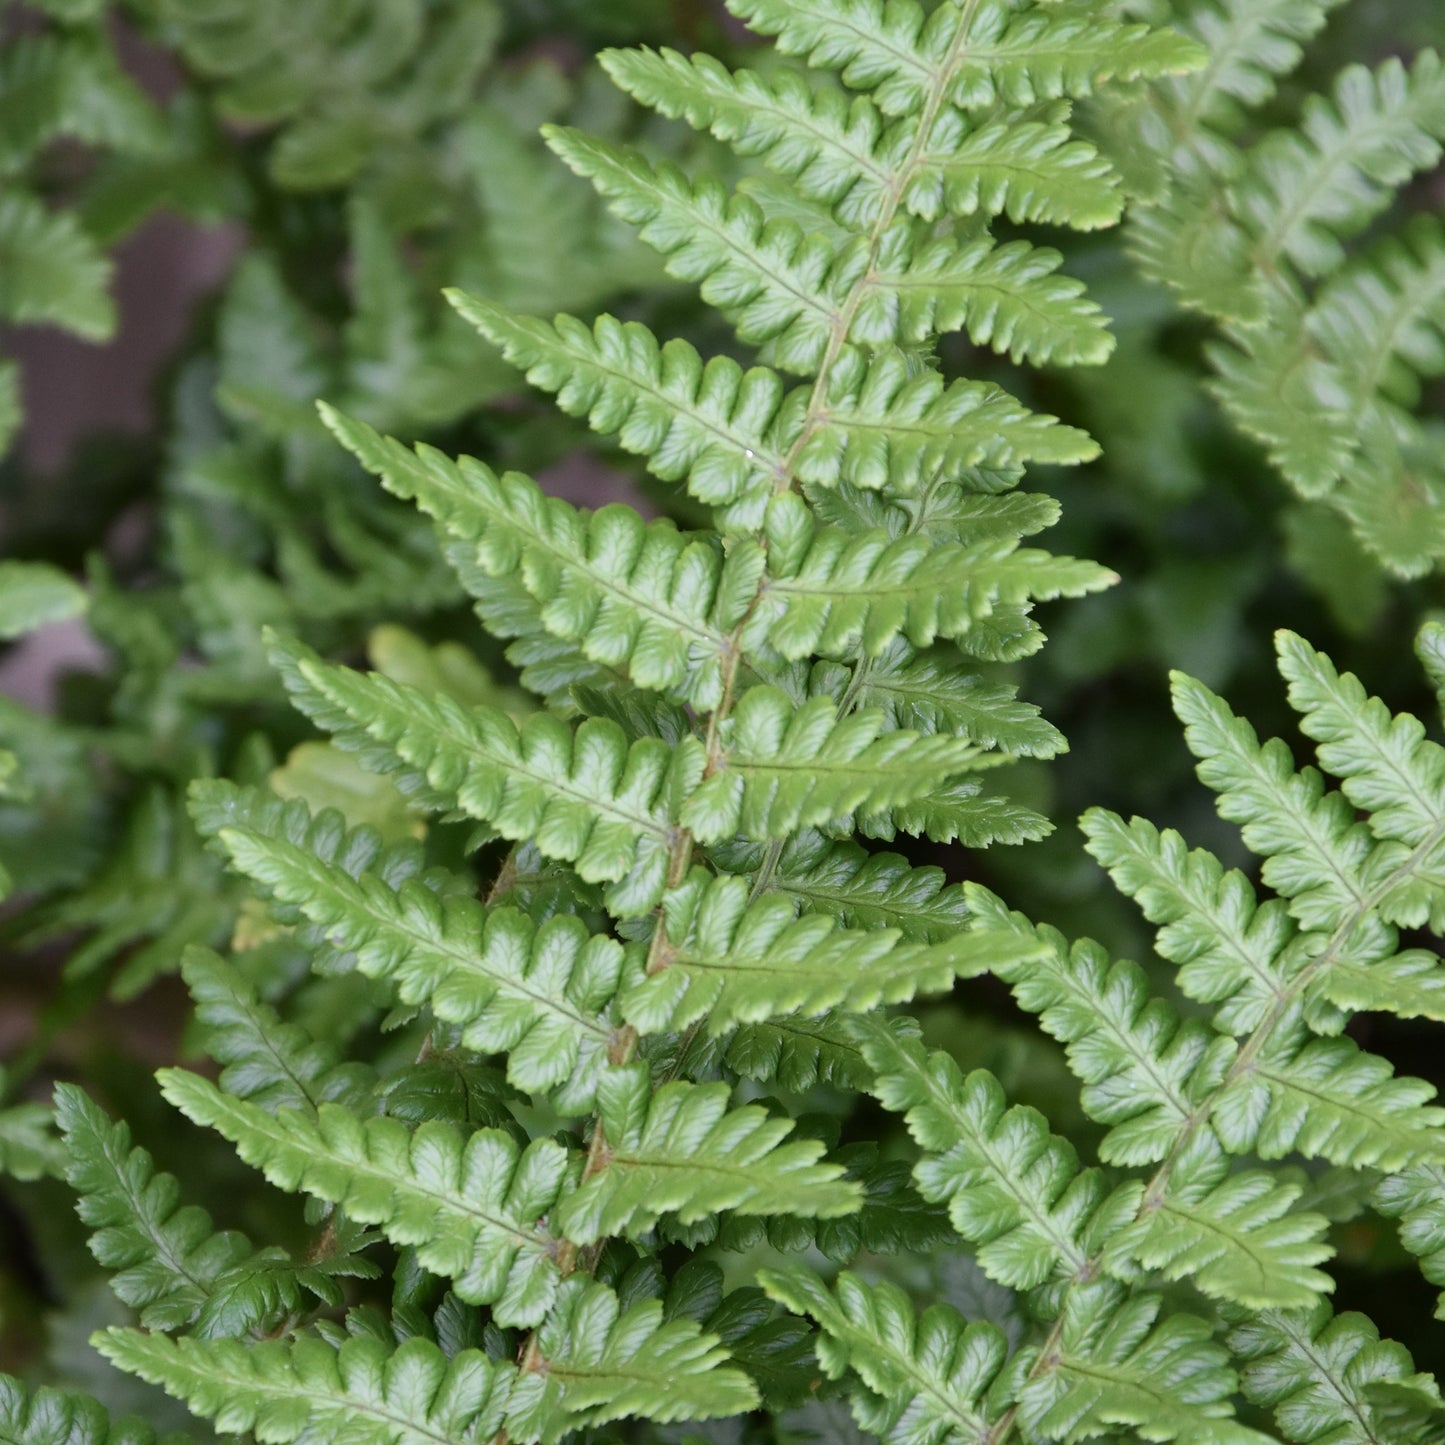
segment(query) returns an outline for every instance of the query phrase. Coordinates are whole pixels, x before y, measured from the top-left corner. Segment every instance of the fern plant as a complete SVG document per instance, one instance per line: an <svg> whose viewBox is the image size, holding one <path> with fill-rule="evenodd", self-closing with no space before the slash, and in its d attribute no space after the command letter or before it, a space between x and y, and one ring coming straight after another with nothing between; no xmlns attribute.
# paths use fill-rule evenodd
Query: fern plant
<svg viewBox="0 0 1445 1445"><path fill-rule="evenodd" d="M215 1430L279 1442L869 1439L1007 1445L1093 1440L1425 1444L1445 1438L1436 1381L1349 1302L1335 1259L1386 1231L1445 1289L1444 1114L1364 1029L1365 1014L1439 1022L1445 990L1424 938L1445 928L1445 752L1294 633L1278 635L1280 669L1320 767L1300 769L1202 684L1178 673L1173 698L1202 778L1261 865L1258 882L1170 830L1096 809L1083 819L1089 851L1159 932L1147 970L1029 919L978 882L952 886L925 849L1031 842L1051 829L1006 767L1065 747L1006 671L1042 645L1034 604L1107 588L1111 571L1026 544L1060 515L1024 471L1091 461L1091 438L1038 409L1056 366L1097 366L1114 346L1104 315L1032 227L1109 228L1136 195L1135 244L1162 277L1194 224L1247 238L1186 279L1196 299L1231 266L1243 289L1228 335L1258 350L1326 255L1396 173L1364 157L1345 214L1320 202L1251 284L1260 227L1313 153L1279 140L1240 160L1220 96L1257 104L1328 6L1191 6L1182 36L1157 8L1078 0L729 0L757 37L741 70L701 51L608 50L601 62L623 93L706 138L686 145L656 122L575 129L536 74L496 78L478 131L434 109L467 91L492 6L150 4L143 7L234 115L278 130L254 147L280 188L350 186L351 322L263 254L241 267L223 309L218 362L185 371L167 521L179 598L129 598L97 569L90 617L127 658L108 759L151 772L174 737L194 745L145 791L127 847L32 922L32 938L72 935L72 987L120 952L122 992L178 967L194 1008L185 1046L216 1066L159 1072L171 1125L154 1130L108 1076L105 1107L73 1082L0 1112L0 1170L51 1200L63 1182L119 1304L93 1342L111 1366L175 1397ZM653 476L670 515L575 507L526 474L386 434L451 427L508 364ZM551 279L554 236L519 246L532 155L517 127L546 115L546 145L712 309L710 356L629 296L620 316L576 317L651 275L560 166L532 199L596 243L571 275ZM989 974L1038 1025L1017 1068L981 1069L973 1038L925 1033L907 1007ZM90 1399L0 1380L2 1445L155 1438ZM456 151L485 134L504 174L480 181L483 238L431 232ZM100 733L10 715L21 782L80 766ZM57 573L0 569L0 637L81 603ZM1412 117L1402 164L1428 163L1431 59L1365 87ZM231 744L233 710L289 742L262 660L328 741ZM427 314L405 256L420 245L420 278L456 263L450 320ZM464 591L487 634L467 649L446 609ZM1418 651L1445 695L1445 628L1430 625ZM504 422L462 433L513 457ZM1361 146L1311 111L1313 141ZM457 347L465 323L503 358Z"/></svg>
<svg viewBox="0 0 1445 1445"><path fill-rule="evenodd" d="M1282 1440L1421 1441L1438 1440L1443 1406L1435 1382L1363 1315L1330 1312L1328 1216L1309 1205L1332 1195L1335 1219L1373 1210L1402 1222L1401 1241L1439 1282L1441 1120L1430 1085L1404 1076L1343 1033L1360 1011L1437 1019L1440 966L1435 954L1402 944L1401 930L1440 931L1443 752L1414 717L1390 711L1293 633L1278 637L1280 669L1322 769L1297 769L1283 741L1265 742L1216 695L1179 673L1173 696L1201 777L1263 865L1264 899L1247 877L1172 832L1096 809L1082 820L1090 851L1150 920L1187 1012L1153 989L1145 969L1024 919L982 887L966 887L975 932L1043 948L994 971L1065 1049L1089 1116L1105 1128L1094 1169L1033 1109L1009 1104L996 1079L922 1047L908 1028L873 1017L852 1026L875 1077L868 1089L904 1118L922 1153L913 1175L924 1197L943 1203L990 1278L1031 1294L1048 1326L1041 1343L1010 1353L1000 1332L937 1305L919 1319L901 1291L844 1274L831 1288L810 1269L764 1273L767 1291L817 1320L827 1340L819 1359L832 1377L854 1380L854 1412L867 1429L898 1430L905 1419L976 1440L1086 1438L1100 1419L1137 1430L1142 1438L1239 1441L1270 1438L1226 1419L1232 1393L1270 1411ZM1438 685L1442 631L1437 623L1421 634L1420 652ZM1178 1311L1163 1284L1186 1278L1204 1307ZM1310 1173L1258 1168L1291 1155L1309 1162Z"/></svg>
<svg viewBox="0 0 1445 1445"><path fill-rule="evenodd" d="M1104 319L1052 250L992 235L995 218L1100 226L1117 216L1118 188L1094 148L1069 129L1069 102L1112 77L1142 81L1196 64L1198 47L1168 32L1109 20L1101 6L944 5L927 17L909 7L737 4L739 16L815 67L756 74L669 52L612 52L603 63L628 92L763 159L785 182L738 191L592 134L551 126L547 143L718 309L760 360L749 368L625 322L530 318L470 293L453 304L531 380L711 510L713 525L686 531L617 506L583 513L519 475L389 441L364 420L325 409L326 422L363 465L439 522L461 581L537 701L504 707L462 695L439 667L426 686L335 665L298 641L273 635L272 655L297 704L367 769L393 777L415 810L474 820L470 846L501 844L499 871L484 898L417 848L230 784L193 790L197 823L274 905L263 948L372 981L358 999L363 1028L386 1011L420 1043L417 1063L349 1074L200 953L186 967L223 1079L166 1071L165 1095L285 1189L312 1197L325 1234L299 1259L214 1230L91 1104L66 1094L60 1116L97 1250L151 1328L106 1334L103 1352L226 1427L283 1439L372 1423L389 1438L399 1410L422 1432L544 1441L617 1419L700 1420L803 1401L809 1374L802 1327L702 1255L664 1272L647 1240L698 1250L790 1235L834 1254L940 1235L941 1222L876 1155L831 1150L783 1101L820 1079L858 1083L871 1073L845 1020L1041 954L1038 940L961 927L960 900L935 871L867 852L851 837L1017 842L1045 832L1047 821L984 783L1001 761L1056 752L1061 740L980 666L1024 657L1043 641L1033 603L1108 586L1108 570L1021 544L1056 518L1049 498L1014 490L1026 464L1087 461L1094 444L991 383L950 377L930 353L953 330L1022 362L1099 363L1111 348ZM366 1268L372 1226L402 1252L423 1299L434 1274L451 1281L441 1313L327 1321L305 1303ZM483 1122L409 1119L395 1099L435 1054L462 1061L505 1055ZM743 1080L785 1096L740 1103Z"/></svg>
<svg viewBox="0 0 1445 1445"><path fill-rule="evenodd" d="M1147 194L1131 221L1131 244L1143 273L1219 324L1223 339L1209 348L1216 396L1237 427L1261 444L1298 497L1333 508L1373 557L1398 576L1419 576L1435 567L1445 547L1435 514L1439 505L1438 439L1427 411L1419 415L1422 388L1442 370L1440 277L1445 248L1437 208L1397 205L1389 228L1376 224L1411 181L1436 173L1445 141L1445 75L1436 52L1345 67L1329 92L1305 98L1296 123L1265 130L1256 116L1300 63L1303 49L1323 27L1340 0L1201 1L1172 7L1169 17L1211 49L1209 66L1153 90L1111 118L1136 165L1134 180ZM1145 2L1125 9L1155 16L1161 7Z"/></svg>

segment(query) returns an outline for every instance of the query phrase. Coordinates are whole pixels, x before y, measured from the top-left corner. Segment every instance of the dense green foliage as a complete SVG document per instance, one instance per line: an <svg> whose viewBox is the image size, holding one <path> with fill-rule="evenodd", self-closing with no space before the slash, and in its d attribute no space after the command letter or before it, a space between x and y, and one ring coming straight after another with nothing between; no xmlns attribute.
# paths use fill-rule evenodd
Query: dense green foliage
<svg viewBox="0 0 1445 1445"><path fill-rule="evenodd" d="M284 1445L603 1441L1430 1445L1444 1439L1445 1129L1432 1031L1445 1021L1445 742L1445 620L1436 615L1443 243L1431 200L1445 141L1445 26L1400 0L727 0L726 8L488 0L30 0L0 9L0 316L102 338L116 327L107 254L161 210L237 227L241 256L163 378L157 435L78 450L57 478L28 474L15 365L0 370L12 560L0 562L0 643L33 657L55 623L88 630L110 659L39 707L0 698L0 923L32 1027L0 1073L0 1445L245 1435ZM136 46L159 51L176 73L164 103L134 80ZM1386 10L1400 56L1366 52Z"/></svg>

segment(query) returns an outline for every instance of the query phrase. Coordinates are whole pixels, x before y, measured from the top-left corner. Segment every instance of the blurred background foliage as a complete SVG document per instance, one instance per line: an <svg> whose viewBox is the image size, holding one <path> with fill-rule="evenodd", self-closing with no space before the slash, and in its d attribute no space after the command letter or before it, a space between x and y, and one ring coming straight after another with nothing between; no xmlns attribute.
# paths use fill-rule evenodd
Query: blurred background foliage
<svg viewBox="0 0 1445 1445"><path fill-rule="evenodd" d="M687 520L687 504L526 387L439 298L450 283L532 313L613 311L720 352L737 343L539 143L537 127L558 118L734 173L732 153L638 113L601 80L592 55L609 43L694 45L737 58L740 32L700 0L13 0L0 4L0 334L0 528L6 557L45 559L86 586L86 613L0 647L0 859L11 889L0 932L0 1359L7 1369L82 1389L168 1425L180 1412L100 1363L85 1337L121 1311L92 1265L35 1105L58 1077L83 1081L221 1222L263 1240L302 1241L305 1223L284 1197L250 1188L230 1146L181 1123L156 1097L149 1071L187 1051L189 997L174 975L185 945L233 946L258 995L365 1060L389 1048L375 1001L354 974L307 976L302 951L258 929L242 888L195 839L184 789L198 775L262 780L400 836L417 827L401 801L314 740L286 703L258 645L263 624L436 689L522 701L500 646L483 639L423 517L382 494L318 427L317 396L392 433L523 470L585 505L620 499ZM1017 850L915 850L956 877L980 877L1027 912L1141 958L1147 935L1082 851L1071 820L1092 803L1145 815L1247 869L1248 861L1195 780L1166 696L1170 667L1221 690L1266 733L1291 730L1270 656L1274 629L1295 628L1399 709L1434 715L1408 647L1418 622L1442 604L1439 570L1400 580L1376 563L1338 512L1300 500L1207 391L1214 326L1141 273L1119 232L1069 243L1067 264L1113 316L1119 352L1104 369L1025 373L961 343L943 359L955 372L995 377L1035 407L1091 429L1104 451L1092 467L1028 478L1064 503L1050 549L1099 559L1123 579L1107 596L1045 609L1050 644L1024 668L1023 690L1071 740L1063 758L1020 765L1015 793L1059 823L1052 839ZM929 1040L983 1066L1081 1140L1088 1134L1056 1048L984 983L921 1011ZM1237 143L1285 123L1346 64L1445 45L1439 0L1356 0L1340 6L1277 93L1238 122ZM143 377L149 425L55 430L65 373L36 364L36 326L60 327L91 345L153 324L161 310L175 339ZM1428 1369L1445 1367L1427 1292L1400 1294L1387 1235L1358 1222L1341 1224L1341 1307L1376 1308ZM151 290L117 308L117 274L179 215L182 245L209 248L216 284ZM1410 1025L1380 1022L1367 1045L1441 1084L1445 1071ZM927 1287L1008 1319L979 1277L943 1267ZM1421 177L1384 225L1445 207L1440 171ZM464 831L442 824L427 847L454 864L465 859ZM1440 419L1442 389L1426 377L1416 414ZM75 611L69 593L36 618Z"/></svg>

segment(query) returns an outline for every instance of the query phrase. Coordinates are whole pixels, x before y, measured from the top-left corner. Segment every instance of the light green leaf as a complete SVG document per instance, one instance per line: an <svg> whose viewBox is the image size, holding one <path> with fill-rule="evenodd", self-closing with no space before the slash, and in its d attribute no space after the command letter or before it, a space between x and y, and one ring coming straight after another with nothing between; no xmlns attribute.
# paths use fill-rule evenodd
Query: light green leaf
<svg viewBox="0 0 1445 1445"><path fill-rule="evenodd" d="M459 1299L491 1306L499 1325L536 1326L545 1316L558 1286L557 1241L549 1234L545 1220L569 1181L568 1152L550 1140L537 1140L524 1151L501 1129L481 1129L467 1136L441 1120L429 1120L414 1130L390 1117L361 1118L339 1105L323 1104L313 1117L288 1107L275 1113L223 1093L200 1076L169 1068L158 1075L166 1098L196 1123L213 1128L236 1145L239 1155L282 1189L305 1192L339 1206L356 1222L377 1224L393 1243L415 1247L420 1265L451 1280Z"/></svg>
<svg viewBox="0 0 1445 1445"><path fill-rule="evenodd" d="M970 976L995 966L998 941L960 931L934 943L911 943L896 929L844 929L822 912L796 918L792 900L776 892L752 902L745 879L727 876L712 878L700 869L679 888L669 891L662 906L668 944L651 958L649 974L624 990L619 1003L623 1016L641 1032L678 1031L705 1017L709 1033L723 1033L741 1024L799 1015L816 1016L830 1010L866 1012L883 1003L905 1002L920 993L946 990L956 976Z"/></svg>
<svg viewBox="0 0 1445 1445"><path fill-rule="evenodd" d="M790 1120L773 1117L756 1105L730 1109L730 1086L672 1082L653 1088L646 1065L636 1064L605 1071L598 1084L599 1117L605 1140L601 1166L553 1210L551 1224L574 1243L586 1244L618 1234L646 1232L663 1213L675 1213L684 1225L729 1209L746 1214L795 1214L807 1217L830 1217L855 1212L863 1196L838 1165L819 1163L825 1147L817 1140L784 1141L794 1128Z"/></svg>
<svg viewBox="0 0 1445 1445"><path fill-rule="evenodd" d="M495 1361L470 1348L449 1359L430 1341L415 1337L394 1348L371 1336L352 1337L336 1348L311 1335L289 1340L205 1340L114 1328L96 1334L94 1346L116 1366L163 1388L226 1434L253 1431L273 1445L342 1434L359 1445L430 1445L489 1437L501 1428L517 1372L512 1363Z"/></svg>

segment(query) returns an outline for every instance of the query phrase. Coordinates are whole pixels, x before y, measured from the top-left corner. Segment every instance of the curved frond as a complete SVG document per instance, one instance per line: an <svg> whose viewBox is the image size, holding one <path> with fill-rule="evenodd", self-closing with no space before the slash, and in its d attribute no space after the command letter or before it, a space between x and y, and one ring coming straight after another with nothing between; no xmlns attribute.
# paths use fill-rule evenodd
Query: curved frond
<svg viewBox="0 0 1445 1445"><path fill-rule="evenodd" d="M954 639L967 653L972 630L999 611L1061 596L1080 596L1112 586L1116 575L1092 563L1020 547L1013 538L971 544L936 543L919 536L892 537L876 532L857 535L821 528L795 571L766 580L761 601L744 631L745 642L765 642L787 659L820 655L847 657L861 647L866 656L879 656L901 635L915 648L927 647L940 637Z"/></svg>
<svg viewBox="0 0 1445 1445"><path fill-rule="evenodd" d="M1070 1066L1084 1083L1083 1104L1090 1116L1112 1127L1100 1147L1100 1156L1109 1162L1142 1163L1165 1158L1193 1117L1195 1103L1220 1083L1236 1045L1193 1020L1186 1021L1164 1000L1150 995L1142 969L1128 961L1112 962L1100 945L1084 939L1070 947L1056 929L1030 923L982 887L970 883L964 890L977 928L1002 930L1045 945L1045 952L1022 967L1000 972L1023 1008L1039 1015L1043 1029L1066 1043Z"/></svg>
<svg viewBox="0 0 1445 1445"><path fill-rule="evenodd" d="M420 1265L450 1280L460 1299L492 1306L498 1324L532 1326L544 1319L560 1281L556 1241L544 1222L570 1182L568 1152L552 1140L537 1140L523 1151L507 1132L487 1128L466 1135L435 1118L414 1129L391 1117L360 1118L336 1104L323 1104L314 1118L289 1107L275 1113L226 1094L199 1076L172 1068L159 1075L164 1096L194 1122L215 1129L237 1146L238 1154L281 1189L304 1192L342 1207L351 1220L378 1225L395 1244L415 1246Z"/></svg>
<svg viewBox="0 0 1445 1445"><path fill-rule="evenodd" d="M354 1336L336 1348L311 1335L289 1340L205 1340L113 1328L98 1334L94 1344L116 1366L164 1389L226 1434L252 1431L269 1445L288 1445L304 1439L344 1437L361 1445L453 1445L494 1435L502 1426L517 1373L515 1367L468 1348L450 1359L432 1342L416 1337L392 1349L376 1337Z"/></svg>
<svg viewBox="0 0 1445 1445"><path fill-rule="evenodd" d="M94 1398L47 1387L28 1389L16 1378L0 1373L0 1440L6 1445L156 1445L156 1432L135 1416L112 1419ZM166 1445L177 1445L185 1437L169 1437Z"/></svg>
<svg viewBox="0 0 1445 1445"><path fill-rule="evenodd" d="M977 1261L990 1277L1013 1288L1033 1288L1055 1276L1078 1277L1089 1265L1097 1222L1100 1240L1132 1218L1136 1201L1134 1190L1112 1199L1100 1171L1081 1168L1074 1147L1050 1132L1044 1117L1030 1107L1008 1107L999 1083L982 1069L965 1076L954 1059L942 1051L927 1052L916 1039L900 1037L884 1024L870 1019L859 1026L862 1050L876 1076L869 1089L887 1109L904 1115L910 1132L925 1153L914 1173L925 1198L947 1203L955 1229L978 1248Z"/></svg>
<svg viewBox="0 0 1445 1445"><path fill-rule="evenodd" d="M815 697L797 708L780 689L760 685L744 692L720 733L721 752L712 772L688 797L680 816L699 842L716 842L738 834L756 841L785 838L804 828L818 827L856 811L873 812L903 804L934 788L952 774L975 765L977 750L966 740L885 730L880 714L858 711L840 720L836 702L831 697Z"/></svg>
<svg viewBox="0 0 1445 1445"><path fill-rule="evenodd" d="M599 58L613 80L645 105L725 139L740 155L760 157L808 198L829 205L844 224L863 227L876 224L891 201L892 180L915 137L917 118L890 120L867 98L811 85L793 72L730 71L710 56L644 49L604 51ZM1092 145L1074 138L1067 124L1044 120L975 121L948 107L934 121L925 153L914 161L901 204L909 211L931 222L943 215L1004 214L1017 223L1036 221L1088 229L1114 224L1123 209L1117 178Z"/></svg>
<svg viewBox="0 0 1445 1445"><path fill-rule="evenodd" d="M767 345L767 356L783 369L808 373L820 365L842 317L846 340L867 345L913 345L940 332L965 330L973 340L1021 359L1102 362L1113 346L1096 304L1083 300L1081 283L1053 275L1062 259L1057 252L1020 241L997 247L990 239L921 241L909 219L891 226L873 247L860 235L837 248L827 236L784 218L769 218L750 196L729 192L708 177L693 182L675 167L576 132L551 128L548 142L575 171L591 180L623 219L640 227L640 237L661 251L671 274L700 284L703 297L723 311L744 341Z"/></svg>
<svg viewBox="0 0 1445 1445"><path fill-rule="evenodd" d="M784 54L803 54L813 66L839 70L846 85L868 91L886 113L914 113L933 95L965 107L981 107L1000 102L1022 106L1061 96L1082 96L1107 80L1145 79L1196 69L1206 58L1196 43L1173 32L1113 21L1093 5L1058 12L1054 6L1020 12L1006 0L984 0L973 6L946 4L929 14L911 0L728 0L729 8L759 33L771 35Z"/></svg>
<svg viewBox="0 0 1445 1445"><path fill-rule="evenodd" d="M1284 949L1296 935L1296 926L1282 900L1270 900L1261 905L1249 880L1237 870L1225 871L1213 854L1201 849L1191 850L1174 830L1159 831L1145 819L1125 820L1098 808L1085 813L1082 823L1089 850L1121 891L1138 902L1145 916L1159 927L1156 946L1163 957L1180 966L1175 979L1187 997L1223 1006L1215 1013L1216 1026L1238 1035L1258 1027L1281 997L1289 974Z"/></svg>
<svg viewBox="0 0 1445 1445"><path fill-rule="evenodd" d="M236 866L280 900L295 907L341 946L354 951L360 971L394 984L403 1002L428 1005L440 1020L460 1026L463 1044L483 1052L507 1052L509 1081L521 1089L556 1092L558 1108L578 1112L590 1106L614 1029L609 1010L623 971L623 948L612 939L590 936L580 920L562 915L539 925L514 908L487 909L468 895L439 896L416 879L395 884L385 876L350 867L345 833L324 815L315 825L301 804L243 813L218 828L218 836Z"/></svg>
<svg viewBox="0 0 1445 1445"><path fill-rule="evenodd" d="M784 1142L793 1131L792 1121L769 1116L760 1106L730 1107L731 1086L670 1082L654 1089L647 1066L636 1064L609 1070L600 1078L598 1092L599 1125L606 1140L598 1168L552 1210L551 1223L568 1240L585 1245L610 1236L645 1232L665 1213L675 1213L684 1225L729 1209L746 1214L784 1213L808 1217L854 1213L863 1196L838 1165L819 1162L825 1147L815 1139Z"/></svg>
<svg viewBox="0 0 1445 1445"><path fill-rule="evenodd" d="M1325 792L1321 775L1310 767L1297 772L1288 747L1277 738L1261 744L1252 726L1230 710L1223 700L1195 681L1177 672L1172 678L1175 711L1185 726L1185 740L1197 759L1199 776L1217 795L1220 815L1239 825L1246 845L1265 859L1262 879L1287 901L1295 917L1306 927L1333 930L1343 919L1363 913L1374 877L1371 836L1341 794Z"/></svg>
<svg viewBox="0 0 1445 1445"><path fill-rule="evenodd" d="M1424 725L1411 714L1393 715L1381 700L1370 696L1353 673L1340 674L1328 658L1294 634L1282 631L1276 638L1281 673L1289 684L1289 702L1301 716L1300 729L1317 742L1320 767L1340 781L1343 793L1367 819L1371 832L1382 841L1395 841L1410 849L1429 847L1445 839L1445 748L1426 737Z"/></svg>
<svg viewBox="0 0 1445 1445"><path fill-rule="evenodd" d="M637 686L665 691L698 708L714 708L721 698L728 633L742 621L763 566L761 552L738 546L727 558L711 539L681 532L669 521L646 523L629 507L614 505L589 513L543 493L533 481L514 472L501 477L470 457L454 462L428 446L411 450L381 436L364 424L323 410L330 429L396 494L416 501L453 536L474 548L478 565L493 576L517 575L541 607L540 622L551 633L578 646L591 661L626 672Z"/></svg>
<svg viewBox="0 0 1445 1445"><path fill-rule="evenodd" d="M1389 1441L1430 1438L1422 1430L1438 1420L1443 1404L1432 1376L1417 1372L1408 1351L1393 1340L1381 1339L1377 1327L1365 1316L1352 1312L1335 1316L1323 1302L1309 1311L1264 1311L1232 1328L1227 1340L1231 1350L1242 1363L1239 1383L1249 1401L1272 1409L1284 1439L1299 1441L1338 1441L1342 1445L1386 1445Z"/></svg>
<svg viewBox="0 0 1445 1445"><path fill-rule="evenodd" d="M301 644L274 640L274 655L296 704L365 765L384 771L402 767L401 784L433 806L456 806L514 840L533 839L547 856L571 862L584 880L614 883L611 893L620 908L646 909L662 889L671 837L665 800L698 765L696 749L671 750L653 738L630 743L617 724L593 719L574 729L552 715L536 714L518 725L498 709L482 706L466 709L445 697L431 698L414 688L324 662Z"/></svg>
<svg viewBox="0 0 1445 1445"><path fill-rule="evenodd" d="M68 1155L66 1177L79 1196L76 1208L82 1220L94 1230L89 1244L98 1261L111 1272L111 1287L122 1301L138 1310L143 1324L152 1329L180 1329L196 1321L224 1275L251 1259L254 1251L245 1236L233 1231L215 1232L208 1212L196 1205L182 1205L175 1176L155 1170L148 1150L132 1146L130 1130L124 1123L114 1123L76 1085L62 1084L56 1088L56 1114Z"/></svg>
<svg viewBox="0 0 1445 1445"><path fill-rule="evenodd" d="M785 385L777 373L760 366L745 370L729 357L703 358L688 342L677 338L661 344L646 326L602 315L591 326L562 315L552 322L512 314L479 296L450 291L452 305L536 385L556 394L560 408L572 415L583 415L599 434L616 437L624 449L646 457L649 470L664 480L686 479L689 491L701 501L721 505L769 495L787 480L786 447L777 426Z"/></svg>
<svg viewBox="0 0 1445 1445"><path fill-rule="evenodd" d="M1005 1335L993 1324L967 1321L948 1304L936 1304L919 1316L905 1293L892 1283L871 1285L845 1270L830 1289L818 1275L802 1265L761 1271L760 1282L771 1297L792 1310L815 1319L822 1331L818 1358L829 1378L839 1379L852 1369L866 1386L866 1394L853 1393L851 1401L859 1426L887 1442L933 1445L943 1441L986 1445L999 1438L997 1428L1006 1408L998 1388L1009 1355Z"/></svg>
<svg viewBox="0 0 1445 1445"><path fill-rule="evenodd" d="M572 1429L635 1416L660 1422L717 1418L745 1413L758 1405L758 1391L746 1374L732 1365L718 1338L687 1317L664 1319L662 1302L651 1298L624 1308L616 1293L605 1285L574 1275L562 1285L556 1305L536 1337L539 1366L521 1376L513 1390L507 1417L507 1433L515 1440L550 1445Z"/></svg>
<svg viewBox="0 0 1445 1445"><path fill-rule="evenodd" d="M649 975L625 988L618 1003L624 1018L642 1033L683 1029L705 1017L711 1034L774 1018L817 1016L831 1010L866 1012L883 1003L904 1002L920 993L946 990L955 978L984 972L998 964L998 942L961 931L937 942L911 943L894 928L847 929L822 912L797 918L791 898L774 892L750 902L750 889L743 877L711 877L701 870L667 895L662 911L668 944L649 961Z"/></svg>

